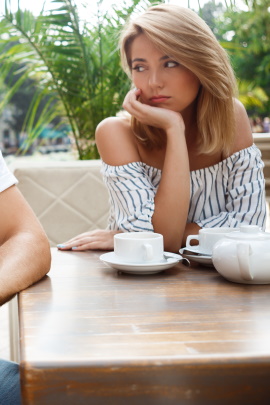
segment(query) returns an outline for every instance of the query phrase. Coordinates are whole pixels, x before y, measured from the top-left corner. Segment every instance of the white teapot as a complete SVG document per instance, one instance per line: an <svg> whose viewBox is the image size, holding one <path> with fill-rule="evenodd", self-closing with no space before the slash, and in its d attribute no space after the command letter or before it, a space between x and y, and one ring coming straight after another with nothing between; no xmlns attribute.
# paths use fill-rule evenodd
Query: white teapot
<svg viewBox="0 0 270 405"><path fill-rule="evenodd" d="M270 233L262 232L259 227L254 225L241 225L239 231L232 232L227 234L214 245L212 258L214 266L221 275L230 281L249 284L265 284L270 283Z"/></svg>

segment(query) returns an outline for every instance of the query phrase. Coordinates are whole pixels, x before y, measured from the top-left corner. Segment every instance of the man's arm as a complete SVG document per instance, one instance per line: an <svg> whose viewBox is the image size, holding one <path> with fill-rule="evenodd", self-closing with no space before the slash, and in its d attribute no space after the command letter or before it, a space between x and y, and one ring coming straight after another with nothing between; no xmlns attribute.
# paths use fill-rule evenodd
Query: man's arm
<svg viewBox="0 0 270 405"><path fill-rule="evenodd" d="M12 186L0 193L0 304L7 302L13 295L29 286L43 277L49 271L51 260L49 243L44 231L32 210L16 186Z"/></svg>

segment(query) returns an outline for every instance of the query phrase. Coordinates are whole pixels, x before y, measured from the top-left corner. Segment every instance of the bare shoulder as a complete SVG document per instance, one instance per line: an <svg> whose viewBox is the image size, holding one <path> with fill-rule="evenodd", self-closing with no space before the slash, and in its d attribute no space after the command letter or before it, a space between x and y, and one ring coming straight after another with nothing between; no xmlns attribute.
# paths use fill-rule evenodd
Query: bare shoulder
<svg viewBox="0 0 270 405"><path fill-rule="evenodd" d="M136 139L131 129L130 122L126 117L109 117L100 122L96 129L96 135L95 133L96 143L102 160L108 164L114 166L128 164L128 163L140 160Z"/></svg>
<svg viewBox="0 0 270 405"><path fill-rule="evenodd" d="M249 120L246 110L242 103L238 100L236 98L234 103L235 109L235 123L236 125L235 140L233 148L232 153L234 153L240 150L250 147L253 143L253 138Z"/></svg>

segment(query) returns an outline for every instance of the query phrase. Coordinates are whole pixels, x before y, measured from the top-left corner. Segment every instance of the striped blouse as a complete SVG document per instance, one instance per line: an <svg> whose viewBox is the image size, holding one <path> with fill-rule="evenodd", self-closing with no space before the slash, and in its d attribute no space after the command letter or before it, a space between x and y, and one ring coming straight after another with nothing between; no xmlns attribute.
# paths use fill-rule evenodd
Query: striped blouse
<svg viewBox="0 0 270 405"><path fill-rule="evenodd" d="M188 217L187 222L195 222L201 227L220 227L224 226L235 227L242 223L258 225L264 229L266 220L265 191L265 183L263 173L264 164L261 158L261 151L253 143L253 145L236 153L216 164L207 168L190 171L190 187L191 191ZM108 228L112 230L133 231L153 231L152 218L155 207L154 199L162 174L161 170L140 162L134 162L120 166L111 166L102 161L102 173L109 192L111 209Z"/></svg>

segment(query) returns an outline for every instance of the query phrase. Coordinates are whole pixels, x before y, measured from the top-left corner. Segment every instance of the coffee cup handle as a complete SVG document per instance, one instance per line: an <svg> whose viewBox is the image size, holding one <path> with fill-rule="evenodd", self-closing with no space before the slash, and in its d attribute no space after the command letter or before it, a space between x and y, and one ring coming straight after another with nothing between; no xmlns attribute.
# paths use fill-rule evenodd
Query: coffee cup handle
<svg viewBox="0 0 270 405"><path fill-rule="evenodd" d="M149 261L153 259L153 249L152 245L146 243L146 244L142 245L144 246L144 259L147 261Z"/></svg>
<svg viewBox="0 0 270 405"><path fill-rule="evenodd" d="M250 244L246 243L239 243L238 242L236 252L237 250L237 257L241 276L244 280L248 281L252 281L254 277L253 276L250 268L249 261L249 257L252 252Z"/></svg>
<svg viewBox="0 0 270 405"><path fill-rule="evenodd" d="M190 241L192 240L196 240L199 241L199 236L197 235L190 235L187 237L186 244L186 248L194 248L194 246L190 245Z"/></svg>

